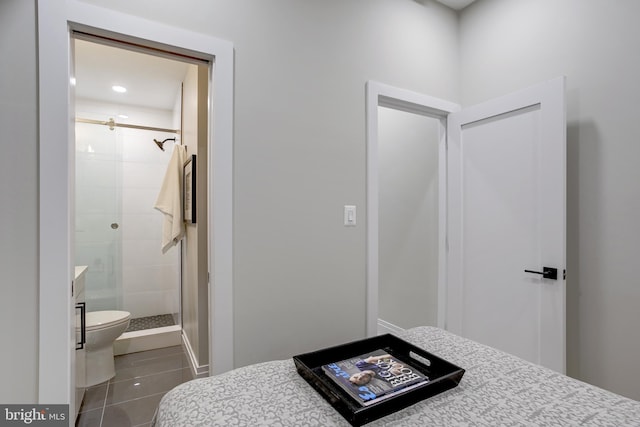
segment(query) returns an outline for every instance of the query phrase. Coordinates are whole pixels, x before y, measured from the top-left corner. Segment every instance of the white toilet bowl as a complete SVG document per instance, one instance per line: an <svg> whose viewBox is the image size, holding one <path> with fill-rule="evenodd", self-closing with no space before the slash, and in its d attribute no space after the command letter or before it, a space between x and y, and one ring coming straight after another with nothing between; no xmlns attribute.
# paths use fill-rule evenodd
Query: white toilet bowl
<svg viewBox="0 0 640 427"><path fill-rule="evenodd" d="M85 386L88 387L101 383L115 376L113 346L114 342L127 328L129 324L130 313L125 311L97 311L86 313L86 379Z"/></svg>

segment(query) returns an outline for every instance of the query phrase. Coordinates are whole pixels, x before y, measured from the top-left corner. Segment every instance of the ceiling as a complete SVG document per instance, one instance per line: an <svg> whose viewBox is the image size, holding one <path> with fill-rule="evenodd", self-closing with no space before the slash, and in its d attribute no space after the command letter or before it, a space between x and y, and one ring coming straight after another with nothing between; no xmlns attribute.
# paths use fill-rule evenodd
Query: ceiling
<svg viewBox="0 0 640 427"><path fill-rule="evenodd" d="M80 98L112 103L122 106L128 105L173 110L180 86L187 71L188 63L139 52L78 39L75 39L75 58L76 96ZM437 0L441 3L455 10L461 10L475 0ZM111 89L114 84L127 87L127 93L116 93Z"/></svg>
<svg viewBox="0 0 640 427"><path fill-rule="evenodd" d="M441 3L455 10L461 10L466 7L470 4L476 0L437 0Z"/></svg>
<svg viewBox="0 0 640 427"><path fill-rule="evenodd" d="M75 44L75 59L76 97L86 99L112 103L122 106L130 105L155 108L167 110L173 110L182 82L187 71L188 63L157 56L76 39ZM112 85L119 85L127 88L127 93L117 93L112 90Z"/></svg>

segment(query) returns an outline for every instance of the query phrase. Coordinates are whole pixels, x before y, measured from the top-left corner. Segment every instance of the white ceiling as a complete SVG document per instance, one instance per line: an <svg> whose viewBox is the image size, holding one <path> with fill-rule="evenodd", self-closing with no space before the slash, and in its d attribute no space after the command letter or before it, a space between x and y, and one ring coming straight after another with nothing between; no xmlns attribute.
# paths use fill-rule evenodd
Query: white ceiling
<svg viewBox="0 0 640 427"><path fill-rule="evenodd" d="M76 39L75 50L75 57L76 97L123 105L131 105L156 108L167 110L173 110L180 88L188 67L187 63L168 59L156 56ZM117 93L110 88L114 85L119 85L127 88L127 92L123 94Z"/></svg>
<svg viewBox="0 0 640 427"><path fill-rule="evenodd" d="M470 4L476 0L437 0L441 3L446 5L451 8L455 10L460 10L466 7Z"/></svg>
<svg viewBox="0 0 640 427"><path fill-rule="evenodd" d="M130 105L173 110L178 92L188 67L187 63L134 51L76 39L75 44L75 57L76 97L123 105ZM437 0L454 10L461 10L475 0ZM110 88L114 85L127 87L127 92L123 94L116 93Z"/></svg>

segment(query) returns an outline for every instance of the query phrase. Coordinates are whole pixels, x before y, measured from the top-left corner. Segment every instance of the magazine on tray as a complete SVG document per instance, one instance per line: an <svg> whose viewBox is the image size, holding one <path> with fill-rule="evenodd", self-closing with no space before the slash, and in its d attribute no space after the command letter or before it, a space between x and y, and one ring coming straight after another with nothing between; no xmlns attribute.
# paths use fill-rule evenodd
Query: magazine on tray
<svg viewBox="0 0 640 427"><path fill-rule="evenodd" d="M322 368L326 375L363 406L367 406L417 387L429 381L428 377L410 365L390 355L383 350L379 349L356 357L323 365Z"/></svg>

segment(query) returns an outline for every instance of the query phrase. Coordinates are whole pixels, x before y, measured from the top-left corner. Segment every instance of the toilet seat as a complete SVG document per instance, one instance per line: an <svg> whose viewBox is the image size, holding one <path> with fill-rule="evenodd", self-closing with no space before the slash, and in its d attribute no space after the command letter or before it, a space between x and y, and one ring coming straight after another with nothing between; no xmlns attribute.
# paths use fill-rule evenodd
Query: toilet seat
<svg viewBox="0 0 640 427"><path fill-rule="evenodd" d="M92 331L102 329L117 325L128 321L130 317L130 313L125 311L106 310L104 311L86 312L86 331Z"/></svg>

